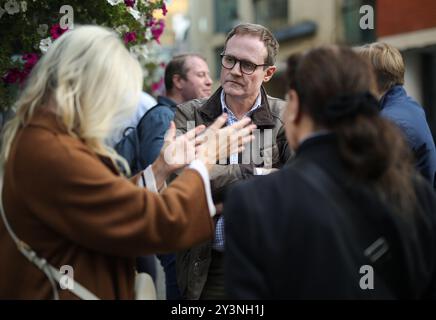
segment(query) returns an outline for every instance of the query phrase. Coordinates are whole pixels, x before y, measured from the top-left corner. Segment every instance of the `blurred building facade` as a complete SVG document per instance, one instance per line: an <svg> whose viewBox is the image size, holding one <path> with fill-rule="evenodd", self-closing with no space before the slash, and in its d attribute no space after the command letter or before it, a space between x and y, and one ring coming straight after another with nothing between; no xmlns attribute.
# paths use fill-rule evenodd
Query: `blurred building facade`
<svg viewBox="0 0 436 320"><path fill-rule="evenodd" d="M222 52L226 34L237 24L241 22L250 22L257 23L267 26L276 36L280 44L279 54L277 64L280 71L284 70L286 58L293 52L298 52L322 43L335 43L341 41L343 32L341 28L340 15L341 0L211 0L190 0L189 5L190 18L192 22L188 37L191 49L202 53L207 59L214 78L218 79L221 66L219 54ZM277 95L283 97L285 89L279 72L266 87L272 95Z"/></svg>
<svg viewBox="0 0 436 320"><path fill-rule="evenodd" d="M397 47L402 51L406 64L406 91L425 106L434 135L436 131L436 0L259 0L190 0L188 8L189 19L191 23L187 36L188 50L200 52L207 58L213 77L219 79L220 61L219 55L222 51L226 34L232 27L241 22L251 22L265 25L273 31L280 44L280 50L277 63L279 71L266 87L273 96L284 97L285 87L281 75L285 67L286 58L293 53L302 51L318 45L333 43L357 45L375 41L385 41ZM365 5L370 5L374 10L374 29L362 30L359 23L364 14L359 11Z"/></svg>
<svg viewBox="0 0 436 320"><path fill-rule="evenodd" d="M174 54L184 51L189 51L188 44L186 37L191 22L188 18L189 0L166 0L167 8L168 11L166 16L159 12L155 13L155 18L165 20L165 27L164 32L160 39L162 46L167 50Z"/></svg>

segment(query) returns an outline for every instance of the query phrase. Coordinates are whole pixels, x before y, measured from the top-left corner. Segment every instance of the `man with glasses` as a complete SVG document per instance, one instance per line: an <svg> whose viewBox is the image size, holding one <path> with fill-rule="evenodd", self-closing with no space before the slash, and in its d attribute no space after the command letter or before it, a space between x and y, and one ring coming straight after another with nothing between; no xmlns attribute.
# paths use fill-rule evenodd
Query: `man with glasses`
<svg viewBox="0 0 436 320"><path fill-rule="evenodd" d="M240 154L231 154L226 163L217 163L211 173L211 184L214 201L219 209L232 183L260 174L266 174L281 167L288 159L290 155L285 136L282 118L285 106L285 101L267 96L262 84L270 80L277 69L274 65L279 45L270 31L263 26L247 23L236 26L227 36L224 50L221 56L221 87L208 99L194 100L179 106L176 112L175 121L179 134L186 132L193 124L197 125L204 124L208 127L223 111L228 114L227 124L230 125L248 116L257 125L256 140ZM215 240L178 254L177 259L177 273L179 288L186 299L225 299L223 266L224 252L224 216L216 218Z"/></svg>

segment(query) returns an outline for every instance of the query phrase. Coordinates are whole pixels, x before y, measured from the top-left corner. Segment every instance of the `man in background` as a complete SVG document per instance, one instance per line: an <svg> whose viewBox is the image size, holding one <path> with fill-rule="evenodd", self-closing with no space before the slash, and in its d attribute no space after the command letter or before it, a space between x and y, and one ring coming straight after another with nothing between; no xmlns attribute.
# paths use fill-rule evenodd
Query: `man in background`
<svg viewBox="0 0 436 320"><path fill-rule="evenodd" d="M276 70L275 61L278 51L278 43L270 31L261 25L247 23L236 26L227 36L223 53L221 55L221 87L208 99L194 100L179 106L176 111L175 122L179 134L186 132L191 121L197 125L209 125L224 112L228 113L227 124L230 125L248 116L258 128L255 141L241 154L231 154L226 164L216 164L211 172L211 183L214 202L220 207L230 186L238 181L252 177L257 174L265 174L281 167L290 156L286 140L282 118L286 103L279 99L268 96L262 85L270 80ZM185 299L225 299L224 282L224 217L220 216L216 221L215 240L195 247L177 255L177 274L179 287Z"/></svg>
<svg viewBox="0 0 436 320"><path fill-rule="evenodd" d="M409 96L403 87L404 83L405 67L403 59L399 50L385 43L372 43L357 49L358 53L369 60L373 67L377 78L377 84L380 101L380 109L381 115L389 119L397 125L403 133L415 157L415 167L421 173L424 178L428 180L434 189L436 189L436 147L429 127L426 118L425 112L422 106Z"/></svg>
<svg viewBox="0 0 436 320"><path fill-rule="evenodd" d="M157 97L157 104L146 112L134 129L116 145L115 149L128 161L133 175L154 162L159 154L164 142L164 136L174 117L178 104L194 99L210 97L212 83L208 66L204 58L198 54L190 53L175 56L166 66L164 79L166 91L166 95ZM175 260L175 254L157 255L165 272L166 294L168 300L181 299L176 281ZM137 258L137 266L138 272L144 272L150 274L155 281L156 275L154 256L146 256Z"/></svg>

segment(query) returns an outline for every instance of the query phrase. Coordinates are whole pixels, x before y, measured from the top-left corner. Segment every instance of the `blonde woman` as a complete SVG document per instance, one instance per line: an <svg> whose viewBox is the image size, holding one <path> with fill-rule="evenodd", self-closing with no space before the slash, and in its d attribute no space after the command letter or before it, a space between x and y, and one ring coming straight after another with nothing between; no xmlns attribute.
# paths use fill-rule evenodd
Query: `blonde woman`
<svg viewBox="0 0 436 320"><path fill-rule="evenodd" d="M210 194L208 170L217 160L217 155L243 149L242 145L252 139L250 133L255 126L245 123L219 130L226 120L224 116L218 119L213 126L204 133L210 139L194 139L205 127L199 127L175 139L175 129L172 123L162 152L153 165L129 180L120 175L119 166L126 166L126 161L103 143L116 125L133 113L141 92L142 74L138 62L129 54L115 33L96 26L82 26L60 37L34 69L22 94L17 103L17 115L5 128L1 153L4 176L2 197L6 220L17 236L54 267L71 266L74 271L74 280L97 297L103 299L131 299L134 295L134 257L157 252L172 252L189 247L213 237L212 217L215 213ZM52 288L45 275L19 252L4 223L0 221L0 250L5 258L0 264L0 298L48 299L52 297ZM159 195L147 189L162 189L168 175L188 163L192 164ZM59 290L60 298L78 298L68 290ZM242 137L236 145L234 136ZM173 151L180 149L187 151L181 154ZM222 143L217 144L218 136Z"/></svg>

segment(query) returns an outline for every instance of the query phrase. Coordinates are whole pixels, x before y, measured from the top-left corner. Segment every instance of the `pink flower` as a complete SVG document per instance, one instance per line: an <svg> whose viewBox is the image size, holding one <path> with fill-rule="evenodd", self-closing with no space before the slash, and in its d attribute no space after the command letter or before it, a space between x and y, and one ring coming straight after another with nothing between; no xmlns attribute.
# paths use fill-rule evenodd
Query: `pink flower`
<svg viewBox="0 0 436 320"><path fill-rule="evenodd" d="M161 79L157 82L152 84L151 86L151 90L154 92L155 92L159 91L161 87L162 87L164 83L164 79L163 78Z"/></svg>
<svg viewBox="0 0 436 320"><path fill-rule="evenodd" d="M4 83L9 84L14 84L18 82L20 85L23 84L27 77L30 72L30 70L28 70L20 71L20 70L16 68L12 68L14 69L9 70L5 76L3 78Z"/></svg>
<svg viewBox="0 0 436 320"><path fill-rule="evenodd" d="M131 42L132 42L136 41L137 37L136 32L127 32L124 36L124 42L127 44Z"/></svg>
<svg viewBox="0 0 436 320"><path fill-rule="evenodd" d="M13 84L20 80L21 74L21 72L16 68L9 70L3 77L3 79L4 83L9 84Z"/></svg>
<svg viewBox="0 0 436 320"><path fill-rule="evenodd" d="M151 17L150 18L146 23L147 28L148 27L152 27L156 22L155 18Z"/></svg>
<svg viewBox="0 0 436 320"><path fill-rule="evenodd" d="M159 40L164 31L165 24L163 20L161 18L158 22L154 23L155 24L151 26L151 31L154 39L159 43L161 42Z"/></svg>
<svg viewBox="0 0 436 320"><path fill-rule="evenodd" d="M33 53L27 53L22 55L22 59L24 62L24 66L22 69L14 68L9 70L2 78L4 83L9 84L13 84L18 83L21 85L24 83L31 71L38 61L39 60L39 56L37 54Z"/></svg>
<svg viewBox="0 0 436 320"><path fill-rule="evenodd" d="M24 69L20 74L20 76L19 81L21 87L23 85L25 81L28 77L31 71L30 69Z"/></svg>
<svg viewBox="0 0 436 320"><path fill-rule="evenodd" d="M22 56L23 60L25 61L24 68L30 71L36 64L37 63L39 58L37 54L33 53L27 53Z"/></svg>
<svg viewBox="0 0 436 320"><path fill-rule="evenodd" d="M54 40L55 40L61 36L64 33L69 29L62 29L59 24L54 24L50 29L51 38Z"/></svg>
<svg viewBox="0 0 436 320"><path fill-rule="evenodd" d="M165 3L165 2L163 2L162 9L163 14L165 17L168 11Z"/></svg>
<svg viewBox="0 0 436 320"><path fill-rule="evenodd" d="M129 7L133 7L135 3L135 0L124 0L125 5Z"/></svg>

